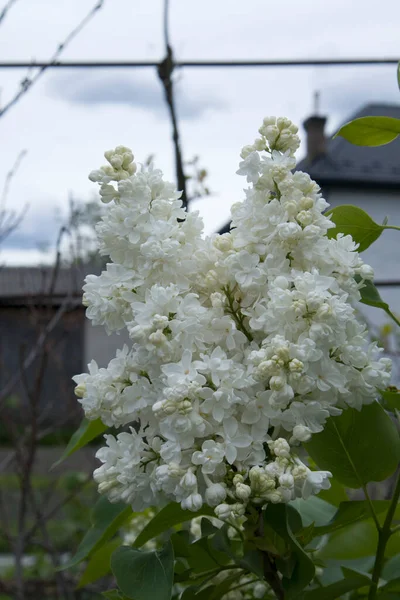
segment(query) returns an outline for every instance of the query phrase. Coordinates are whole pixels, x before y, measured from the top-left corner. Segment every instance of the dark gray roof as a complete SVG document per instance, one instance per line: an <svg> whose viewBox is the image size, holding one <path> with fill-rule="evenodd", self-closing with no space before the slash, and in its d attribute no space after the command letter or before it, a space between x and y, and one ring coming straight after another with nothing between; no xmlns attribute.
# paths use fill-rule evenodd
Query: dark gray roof
<svg viewBox="0 0 400 600"><path fill-rule="evenodd" d="M363 147L353 145L340 136L327 142L327 153L317 158L311 163L306 158L298 163L297 170L305 171L322 186L347 185L360 187L364 186L400 188L400 137L389 144L377 147ZM400 105L374 104L369 104L345 121L347 122L364 116L387 116L400 119Z"/></svg>
<svg viewBox="0 0 400 600"><path fill-rule="evenodd" d="M90 272L95 272L89 267L80 267L60 268L57 272L54 283L52 284L54 276L54 267L0 267L0 300L12 299L43 298L50 297L54 299L69 296L80 297L82 294L82 287L85 276Z"/></svg>

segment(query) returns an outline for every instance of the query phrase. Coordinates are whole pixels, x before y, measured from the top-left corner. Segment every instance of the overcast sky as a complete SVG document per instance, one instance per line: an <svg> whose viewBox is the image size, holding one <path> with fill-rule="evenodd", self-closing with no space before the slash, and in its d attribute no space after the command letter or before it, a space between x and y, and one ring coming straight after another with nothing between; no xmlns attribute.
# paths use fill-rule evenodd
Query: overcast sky
<svg viewBox="0 0 400 600"><path fill-rule="evenodd" d="M131 147L139 163L153 153L157 164L171 180L174 176L170 125L156 73L153 69L74 70L49 70L34 88L0 120L0 186L21 149L28 151L9 191L8 206L18 211L28 204L29 208L18 230L7 239L0 250L0 263L5 264L31 264L45 259L37 246L54 244L62 215L66 215L69 195L90 200L97 187L86 179L89 172L104 163L103 151L121 144ZM230 204L241 199L244 180L235 174L241 147L253 141L263 117L267 115L287 116L300 125L312 112L314 91L320 91L320 112L328 117L328 133L369 102L400 103L395 66L366 67L322 68L185 69L178 72L176 89L183 149L185 160L199 154L201 163L208 171L212 197L193 202L204 217L207 233L227 222ZM312 0L270 2L266 0L170 0L171 40L178 60L205 59L287 59L387 57L399 56L400 1L396 0L336 0L331 2ZM62 60L159 60L163 57L162 2L158 0L105 0L104 7L62 55ZM58 45L91 8L95 0L18 0L0 26L0 60L47 60ZM1 106L13 96L25 72L0 70ZM6 1L0 0L0 10Z"/></svg>

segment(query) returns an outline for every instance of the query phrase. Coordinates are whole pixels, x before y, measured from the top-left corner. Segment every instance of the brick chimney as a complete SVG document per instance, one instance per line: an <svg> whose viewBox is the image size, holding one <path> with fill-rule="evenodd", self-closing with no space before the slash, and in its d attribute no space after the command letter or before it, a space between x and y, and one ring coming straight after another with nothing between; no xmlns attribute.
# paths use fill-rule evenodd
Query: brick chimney
<svg viewBox="0 0 400 600"><path fill-rule="evenodd" d="M311 164L319 157L327 153L327 143L324 131L325 124L327 119L321 116L313 115L308 118L303 124L305 130L307 134L307 161Z"/></svg>

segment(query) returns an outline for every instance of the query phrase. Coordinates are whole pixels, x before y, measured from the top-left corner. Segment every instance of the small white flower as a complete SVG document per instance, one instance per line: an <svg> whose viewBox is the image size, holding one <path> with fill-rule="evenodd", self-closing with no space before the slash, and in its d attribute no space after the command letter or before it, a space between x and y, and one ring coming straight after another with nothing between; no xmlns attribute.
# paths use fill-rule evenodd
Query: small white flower
<svg viewBox="0 0 400 600"><path fill-rule="evenodd" d="M225 454L224 448L222 444L214 442L213 440L208 440L202 443L202 450L194 452L191 459L193 464L197 465L201 465L202 471L207 474L212 474L215 470L218 465L223 461Z"/></svg>

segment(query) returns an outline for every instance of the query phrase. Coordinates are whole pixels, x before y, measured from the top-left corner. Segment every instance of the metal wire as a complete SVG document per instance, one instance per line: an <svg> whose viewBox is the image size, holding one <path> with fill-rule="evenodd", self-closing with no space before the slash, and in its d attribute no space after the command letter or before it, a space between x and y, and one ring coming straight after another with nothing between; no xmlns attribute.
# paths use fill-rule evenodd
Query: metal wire
<svg viewBox="0 0 400 600"><path fill-rule="evenodd" d="M340 66L375 66L396 65L400 62L398 58L361 58L359 59L349 58L347 59L331 59L267 60L207 60L175 61L175 67L188 68L230 68L253 67L297 67ZM158 67L161 62L151 61L59 61L48 62L16 61L2 61L0 64L0 69L10 69L31 68L35 67L52 69L59 68L150 68Z"/></svg>

